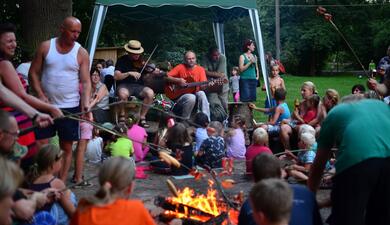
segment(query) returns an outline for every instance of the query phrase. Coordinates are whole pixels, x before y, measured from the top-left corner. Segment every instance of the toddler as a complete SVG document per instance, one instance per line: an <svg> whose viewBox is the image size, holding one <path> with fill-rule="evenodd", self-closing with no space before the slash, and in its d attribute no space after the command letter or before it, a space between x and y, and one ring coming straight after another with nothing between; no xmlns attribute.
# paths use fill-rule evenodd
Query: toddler
<svg viewBox="0 0 390 225"><path fill-rule="evenodd" d="M239 100L239 82L240 78L239 73L239 68L237 67L233 67L231 72L231 76L229 80L230 86L232 93L234 102L238 102Z"/></svg>
<svg viewBox="0 0 390 225"><path fill-rule="evenodd" d="M245 142L246 144L245 135L245 122L243 118L239 115L235 115L232 122L232 128L234 129L230 129L227 134L226 140L227 152L227 156L233 158L240 159L244 159L245 157L246 149Z"/></svg>
<svg viewBox="0 0 390 225"><path fill-rule="evenodd" d="M198 112L195 116L194 122L199 126L195 131L195 147L194 151L195 153L198 152L200 147L204 140L208 138L207 129L209 122L208 116L204 113L202 112Z"/></svg>
<svg viewBox="0 0 390 225"><path fill-rule="evenodd" d="M136 162L143 161L145 157L149 150L149 148L147 144L146 143L148 135L147 136L146 130L142 127L138 125L139 121L139 117L138 119L136 115L131 115L127 121L126 120L126 124L128 128L127 135L130 140L132 140L134 151L135 160Z"/></svg>
<svg viewBox="0 0 390 225"><path fill-rule="evenodd" d="M122 135L124 135L119 137L115 136L114 135L112 142L106 147L112 157L119 156L125 157L126 158L130 158L133 154L134 151L132 141L127 138L127 128L125 124L121 123L114 127L114 130Z"/></svg>
<svg viewBox="0 0 390 225"><path fill-rule="evenodd" d="M288 174L289 175L301 181L305 181L309 179L307 175L310 170L311 166L314 161L314 160L316 153L312 150L312 146L317 143L316 142L315 137L312 133L306 132L300 134L298 145L299 148L305 150L300 152L296 156L290 152L287 152L288 155L294 159L295 164L293 164L287 167L286 170Z"/></svg>
<svg viewBox="0 0 390 225"><path fill-rule="evenodd" d="M100 163L102 158L103 141L102 137L99 136L99 129L95 128L93 130L93 137L88 143L86 149L85 157L88 162L95 164Z"/></svg>
<svg viewBox="0 0 390 225"><path fill-rule="evenodd" d="M252 160L259 154L264 153L273 154L269 147L268 148L268 143L269 139L268 134L266 130L262 128L258 128L253 132L252 141L252 145L250 145L246 151L245 158L246 156L246 170L247 174L252 174Z"/></svg>
<svg viewBox="0 0 390 225"><path fill-rule="evenodd" d="M206 166L212 168L218 168L222 167L222 160L226 155L225 150L225 146L223 136L223 125L218 121L211 121L208 128L208 132L209 138L205 139L196 155L196 163L202 166Z"/></svg>

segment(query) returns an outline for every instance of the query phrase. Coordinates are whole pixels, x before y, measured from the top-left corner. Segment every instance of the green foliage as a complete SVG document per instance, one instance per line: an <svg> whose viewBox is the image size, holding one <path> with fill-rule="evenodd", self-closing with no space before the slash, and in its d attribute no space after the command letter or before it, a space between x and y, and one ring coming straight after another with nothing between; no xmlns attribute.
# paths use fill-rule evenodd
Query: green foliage
<svg viewBox="0 0 390 225"><path fill-rule="evenodd" d="M328 61L334 59L341 64L350 64L352 69L360 69L359 65L349 49L331 24L316 14L316 4L331 5L345 5L326 8L332 14L334 22L355 50L365 66L373 59L376 63L384 54L389 43L390 29L390 5L388 0L375 0L371 1L361 0L312 0L308 1L294 0L282 0L280 4L281 38L281 59L289 73L307 75L319 74L321 70L328 67ZM156 54L159 61L171 60L174 64L181 62L183 51L191 49L198 53L198 59L206 52L209 47L215 45L211 22L195 14L191 20L183 20L179 21L163 19L136 21L130 19L122 14L114 14L109 9L98 44L99 47L121 46L131 39L137 39L141 40L147 52L151 51L155 45L159 44ZM237 65L242 43L245 38L253 38L252 28L248 16L225 22L225 43L228 68ZM258 9L265 50L275 53L275 0L257 0ZM79 17L84 27L78 42L85 43L94 7L94 0L85 0L81 1L73 1L73 15ZM0 20L14 23L20 29L21 13L19 6L21 0L6 1L0 0Z"/></svg>

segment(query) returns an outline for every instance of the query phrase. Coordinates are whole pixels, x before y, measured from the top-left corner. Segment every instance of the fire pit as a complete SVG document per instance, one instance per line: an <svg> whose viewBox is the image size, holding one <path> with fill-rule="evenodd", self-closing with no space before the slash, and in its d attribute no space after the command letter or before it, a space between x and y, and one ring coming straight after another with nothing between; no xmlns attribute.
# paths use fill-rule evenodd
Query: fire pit
<svg viewBox="0 0 390 225"><path fill-rule="evenodd" d="M160 214L160 220L166 222L176 218L181 218L184 224L238 224L238 210L232 208L222 199L218 198L217 190L213 188L214 182L209 179L209 187L206 195L200 194L196 194L194 190L188 187L177 191L177 196L167 197L159 196L155 198L155 205L164 209L165 211Z"/></svg>

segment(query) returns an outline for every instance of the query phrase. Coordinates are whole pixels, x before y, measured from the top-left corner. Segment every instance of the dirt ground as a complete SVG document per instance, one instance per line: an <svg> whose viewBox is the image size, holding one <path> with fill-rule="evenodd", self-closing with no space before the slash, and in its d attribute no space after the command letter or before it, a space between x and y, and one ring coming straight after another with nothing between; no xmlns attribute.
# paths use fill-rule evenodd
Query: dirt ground
<svg viewBox="0 0 390 225"><path fill-rule="evenodd" d="M182 189L185 187L190 187L195 190L196 193L200 193L207 194L208 180L212 177L209 175L199 180L195 180L194 178L182 179L178 180L170 176L152 173L154 172L147 171L145 173L149 176L145 179L136 179L135 184L136 182L132 197L138 199L142 200L147 208L152 211L157 211L154 202L156 196L172 196L166 184L166 180L169 179L176 185L178 189ZM245 161L235 160L234 163L234 170L232 175L222 177L222 179L231 178L237 183L230 189L224 189L226 195L231 198L242 190L246 199L252 185L251 181L245 178ZM93 185L92 187L73 189L72 190L79 199L88 195L94 194L98 187L98 181L96 177L90 181ZM86 163L84 172L85 180L96 175L100 165L95 165ZM329 197L330 191L328 190L320 190L317 194L317 199L323 199ZM322 209L321 214L324 220L330 215L330 209ZM69 173L73 175L73 172Z"/></svg>

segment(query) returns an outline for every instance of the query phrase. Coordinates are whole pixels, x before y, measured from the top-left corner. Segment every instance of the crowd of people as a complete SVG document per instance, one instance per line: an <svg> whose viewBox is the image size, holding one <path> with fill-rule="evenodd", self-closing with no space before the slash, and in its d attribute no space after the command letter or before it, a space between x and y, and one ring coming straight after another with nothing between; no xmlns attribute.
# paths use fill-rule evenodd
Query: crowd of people
<svg viewBox="0 0 390 225"><path fill-rule="evenodd" d="M144 169L177 176L190 174L197 166L210 170L224 167L227 159L245 160L247 174L255 183L240 211L239 224L323 224L318 208L327 204L317 204L314 193L325 184L331 186L332 215L326 222L330 224L388 224L390 219L390 138L385 131L390 131L389 105L377 99L388 99L390 84L390 47L378 64L377 70L381 80L371 78L367 81L368 93L363 85L354 85L351 95L341 98L335 89L327 89L321 99L313 82L305 81L301 87L302 100L295 101L292 112L286 103L287 85L279 73L281 64L268 53L269 78L263 89L269 84L270 95L265 100L264 107L256 105L257 89L260 85L258 64L254 40L245 40L237 67L233 67L229 77L227 73L226 57L212 46L198 64L195 51L184 52L183 62L165 72L143 58L144 48L139 40L130 40L124 46L126 54L115 60L99 61L90 67L88 53L77 41L82 29L80 21L74 17L66 17L60 27L59 36L42 42L37 49L26 77L19 73L11 63L16 48L15 25L0 24L0 179L0 224L155 224L154 220L139 200L128 200L132 192L134 178L147 179ZM167 127L157 139L156 144L163 149L170 149L169 155L181 165L159 160L159 149L148 145L148 113L155 100L156 94L165 94L173 103L172 114ZM70 180L76 188L92 186L83 176L84 161L102 165L99 172L99 190L93 195L79 201L67 186L74 148L75 168ZM243 102L252 110L264 112L269 119L249 129L246 118L240 115L228 115L229 92L234 102ZM115 122L110 113L110 100L126 102L134 99L140 100L140 113L130 114L122 103ZM271 138L281 142L284 152L277 158L270 146ZM49 144L49 139L55 136L59 137L59 146ZM151 160L149 168L135 164ZM132 217L120 216L122 212L131 212ZM164 89L155 84L156 80L165 84ZM288 185L292 181L308 185ZM230 128L226 123L229 116L231 120Z"/></svg>

